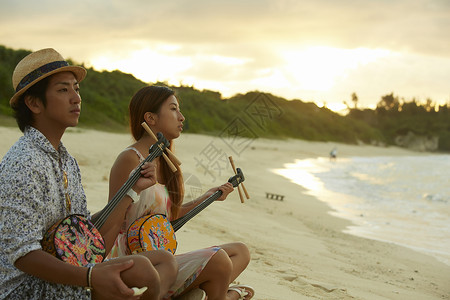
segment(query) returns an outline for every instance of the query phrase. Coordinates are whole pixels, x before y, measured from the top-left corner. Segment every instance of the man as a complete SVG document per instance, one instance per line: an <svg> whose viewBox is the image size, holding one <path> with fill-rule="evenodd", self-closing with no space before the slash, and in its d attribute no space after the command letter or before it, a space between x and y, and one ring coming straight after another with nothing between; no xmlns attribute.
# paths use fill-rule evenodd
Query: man
<svg viewBox="0 0 450 300"><path fill-rule="evenodd" d="M86 70L81 67L69 65L60 54L53 49L43 49L30 54L19 62L13 74L13 85L16 91L10 101L19 127L24 134L10 149L0 164L0 299L91 299L138 299L131 287L148 287L141 299L158 299L167 292L168 288L176 277L177 267L172 255L165 251L152 251L80 267L63 261L43 250L41 243L46 232L53 224L69 215L76 214L89 218L85 194L81 182L80 170L76 161L67 151L61 140L66 128L77 126L81 110L80 83L86 75ZM155 164L148 163L142 167L141 176L132 189L139 192L155 183ZM132 200L132 196L125 196L109 216L107 222L122 222L126 210ZM107 246L112 243L117 235L112 225L100 230ZM110 250L106 245L106 253Z"/></svg>

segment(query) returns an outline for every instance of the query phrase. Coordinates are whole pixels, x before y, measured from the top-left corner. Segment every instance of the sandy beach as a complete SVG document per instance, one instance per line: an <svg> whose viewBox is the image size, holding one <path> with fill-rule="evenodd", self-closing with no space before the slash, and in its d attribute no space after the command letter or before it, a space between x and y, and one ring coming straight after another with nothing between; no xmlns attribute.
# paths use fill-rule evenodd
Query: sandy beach
<svg viewBox="0 0 450 300"><path fill-rule="evenodd" d="M177 232L178 253L234 241L243 241L248 245L252 256L251 262L246 271L238 278L238 282L254 286L256 293L255 299L450 299L450 267L432 257L398 245L353 236L342 232L351 222L330 215L331 207L307 194L303 188L272 172L297 159L325 156L336 143L325 143L290 140L281 141L261 139L253 140L244 139L230 140L201 135L184 134L175 142L175 153L182 162L181 167L186 176L187 197L225 182L234 173L226 157L232 156L236 166L242 169L246 178L244 185L251 198L242 203L236 190L225 201L213 203ZM63 139L64 144L79 163L90 210L95 213L105 205L107 198L109 170L117 155L132 142L129 134L108 133L77 128L68 130ZM410 151L394 147L385 148L361 145L339 145L339 156L389 156L412 155ZM21 135L19 129L0 127L0 159ZM266 192L284 195L283 202L266 198Z"/></svg>

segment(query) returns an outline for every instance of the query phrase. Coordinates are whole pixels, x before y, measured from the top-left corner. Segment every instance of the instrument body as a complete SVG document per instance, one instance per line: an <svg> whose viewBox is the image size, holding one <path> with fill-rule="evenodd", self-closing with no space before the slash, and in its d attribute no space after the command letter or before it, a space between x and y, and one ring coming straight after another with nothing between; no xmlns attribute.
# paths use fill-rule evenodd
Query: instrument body
<svg viewBox="0 0 450 300"><path fill-rule="evenodd" d="M127 231L127 235L128 247L131 253L137 253L145 251L158 250L163 249L175 254L177 244L175 232L178 230L191 219L216 200L222 195L222 191L218 190L182 217L170 222L166 216L162 214L146 215L135 220L129 227ZM237 174L234 176L229 178L228 182L232 183L233 187L237 187L245 178L240 168L237 168Z"/></svg>
<svg viewBox="0 0 450 300"><path fill-rule="evenodd" d="M158 132L158 140L149 150L149 154L146 159L141 162L128 179L102 211L100 211L94 220L90 221L84 216L75 214L67 216L51 226L44 235L41 244L43 250L64 261L76 266L87 266L102 262L106 256L106 250L104 241L99 231L106 221L108 217L117 205L140 177L140 172L143 164L151 161L162 154L164 150L169 144L162 134Z"/></svg>
<svg viewBox="0 0 450 300"><path fill-rule="evenodd" d="M174 254L177 247L175 232L171 224L166 215L160 214L155 214L153 215L146 215L135 220L129 227L127 233L127 240L129 249L131 253L137 253L149 250L164 249Z"/></svg>
<svg viewBox="0 0 450 300"><path fill-rule="evenodd" d="M41 243L43 250L64 261L76 266L85 266L102 262L106 254L105 243L100 233L88 219L81 215L69 215L53 225L46 233Z"/></svg>

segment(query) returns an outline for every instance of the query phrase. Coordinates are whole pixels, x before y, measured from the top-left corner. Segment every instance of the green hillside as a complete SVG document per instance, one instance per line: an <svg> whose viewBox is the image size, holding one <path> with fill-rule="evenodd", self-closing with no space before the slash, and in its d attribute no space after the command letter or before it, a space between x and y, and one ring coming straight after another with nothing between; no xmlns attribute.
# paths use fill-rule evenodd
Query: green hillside
<svg viewBox="0 0 450 300"><path fill-rule="evenodd" d="M183 86L178 87L170 86L175 90L180 102L181 110L186 118L185 132L227 136L236 135L253 138L263 137L268 138L293 138L317 141L330 141L348 143L395 144L397 136L411 132L417 135L435 137L439 140L438 151L450 151L450 111L448 106L441 106L438 111L433 108L430 102L425 105L420 105L413 101L400 100L392 94L383 96L376 110L366 110L351 109L348 115L342 116L326 108L320 108L313 103L307 103L300 100L289 100L269 94L255 91L225 99L217 92L205 90L201 91L193 87ZM127 109L129 100L135 92L146 84L133 76L119 71L100 72L89 67L87 76L81 85L81 92L83 100L82 113L79 126L109 131L127 131ZM15 126L9 104L9 100L13 94L11 75L16 64L31 51L23 50L15 50L0 45L0 126Z"/></svg>

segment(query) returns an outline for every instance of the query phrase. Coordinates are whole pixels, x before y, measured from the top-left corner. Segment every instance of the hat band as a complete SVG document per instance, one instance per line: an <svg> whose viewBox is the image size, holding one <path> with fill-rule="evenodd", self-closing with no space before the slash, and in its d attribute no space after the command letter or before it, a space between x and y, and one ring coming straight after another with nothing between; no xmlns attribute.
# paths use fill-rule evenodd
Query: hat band
<svg viewBox="0 0 450 300"><path fill-rule="evenodd" d="M68 62L64 61L56 61L44 65L36 69L28 74L21 80L16 89L16 92L20 91L23 88L35 80L44 75L50 72L63 67L69 66Z"/></svg>

